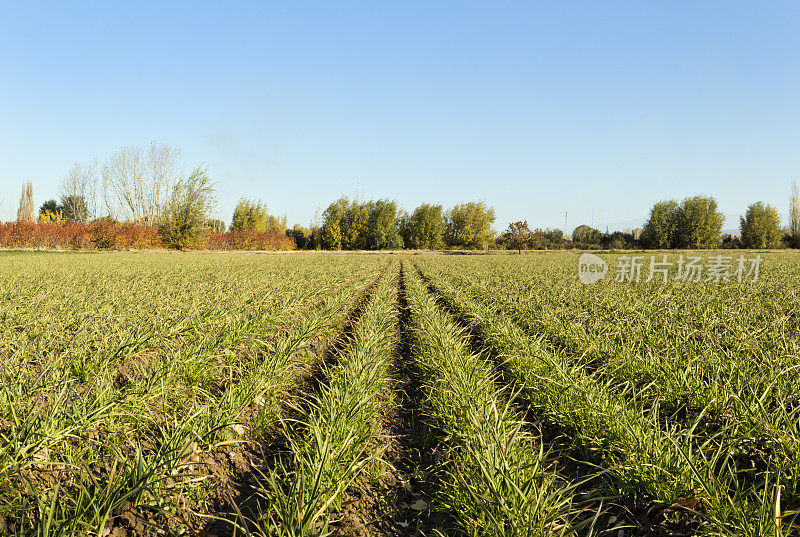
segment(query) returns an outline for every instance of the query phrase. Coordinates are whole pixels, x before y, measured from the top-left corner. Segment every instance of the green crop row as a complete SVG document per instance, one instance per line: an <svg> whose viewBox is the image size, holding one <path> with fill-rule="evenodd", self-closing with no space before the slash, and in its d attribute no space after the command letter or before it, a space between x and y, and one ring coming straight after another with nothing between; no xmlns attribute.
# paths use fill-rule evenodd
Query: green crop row
<svg viewBox="0 0 800 537"><path fill-rule="evenodd" d="M504 368L520 389L523 398L550 420L569 431L588 449L599 449L607 454L609 473L617 477L616 485L623 491L627 489L650 495L668 504L689 505L701 512L707 533L727 535L761 535L790 530L796 513L782 509L781 490L796 490L798 466L796 460L781 457L769 458L767 467L742 468L739 459L751 438L732 437L724 432L710 435L696 433L699 420L686 425L661 423L653 409L633 390L621 393L613 381L604 378L601 371L588 368L587 363L543 345L541 338L531 337L516 323L492 305L473 299L463 287L441 278L433 278L434 287L475 324L482 338L505 362Z"/></svg>

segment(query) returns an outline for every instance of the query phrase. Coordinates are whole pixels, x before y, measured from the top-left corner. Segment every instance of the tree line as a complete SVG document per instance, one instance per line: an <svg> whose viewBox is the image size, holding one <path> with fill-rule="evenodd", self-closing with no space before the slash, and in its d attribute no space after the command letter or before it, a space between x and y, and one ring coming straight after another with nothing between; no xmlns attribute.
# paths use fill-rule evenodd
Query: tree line
<svg viewBox="0 0 800 537"><path fill-rule="evenodd" d="M105 239L117 225L150 227L149 236L157 235L160 245L180 249L199 248L206 244L253 248L263 245L309 249L349 250L420 249L521 249L598 248L755 248L800 247L800 199L796 182L792 187L790 202L790 228L783 230L777 208L762 202L752 203L740 221L740 236L722 236L723 217L713 197L695 196L680 201L666 200L654 204L642 229L625 232L604 233L588 225L577 226L568 238L561 229L529 229L527 221L514 222L499 236L494 230L495 210L483 201L459 203L446 210L442 205L424 203L410 212L404 210L393 200L383 199L364 201L342 197L330 204L322 214L321 221L307 228L299 225L289 228L287 217L270 214L264 202L243 198L237 203L229 225L213 216L216 205L215 185L203 166L194 167L188 175L180 173L180 152L170 147L153 143L149 148L123 147L101 164L75 164L60 182L58 199L45 201L35 216L32 183L23 184L16 222L62 225L78 223L89 224Z"/></svg>
<svg viewBox="0 0 800 537"><path fill-rule="evenodd" d="M717 202L713 197L697 196L686 198L680 203L676 200L666 200L655 203L643 228L626 232L604 233L586 224L574 228L570 240L548 241L546 231L539 230L531 231L526 221L513 222L499 238L498 243L509 249L542 249L551 248L610 249L684 249L743 248L760 249L790 247L800 247L800 200L797 184L793 182L790 200L790 227L783 230L779 213L775 207L760 201L750 204L744 216L740 217L739 236L721 233L726 218L718 209Z"/></svg>
<svg viewBox="0 0 800 537"><path fill-rule="evenodd" d="M395 201L383 199L364 202L343 197L330 205L323 213L320 234L321 246L326 249L337 250L371 250L411 248L420 249L463 248L487 248L494 243L495 234L492 228L495 218L494 209L482 201L462 203L445 210L442 205L422 204L410 213L400 210Z"/></svg>
<svg viewBox="0 0 800 537"><path fill-rule="evenodd" d="M15 223L23 225L5 235L16 236L16 243L41 242L40 238L25 227L34 224L47 224L51 227L85 225L86 233L96 248L115 247L118 235L134 236L121 242L126 246L162 246L179 249L201 248L209 244L223 248L256 248L260 246L282 249L294 244L286 234L286 217L279 218L269 214L263 202L243 199L236 205L230 226L212 217L217 203L215 185L204 166L195 167L188 175L180 172L180 152L170 147L153 143L149 148L124 147L107 159L104 165L76 163L59 185L59 200L51 199L43 203L35 216L32 183L26 182L23 186ZM67 233L51 230L51 235L70 238L71 242L86 243L80 230ZM217 235L227 235L222 241ZM142 241L136 237L148 237Z"/></svg>

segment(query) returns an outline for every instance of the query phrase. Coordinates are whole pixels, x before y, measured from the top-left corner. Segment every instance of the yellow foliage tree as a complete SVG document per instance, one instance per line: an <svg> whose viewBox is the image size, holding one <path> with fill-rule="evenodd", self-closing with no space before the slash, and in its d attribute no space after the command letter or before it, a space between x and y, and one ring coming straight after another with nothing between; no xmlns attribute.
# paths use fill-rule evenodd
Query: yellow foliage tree
<svg viewBox="0 0 800 537"><path fill-rule="evenodd" d="M38 223L43 224L62 224L62 211L59 210L55 212L47 211L41 211L39 214Z"/></svg>

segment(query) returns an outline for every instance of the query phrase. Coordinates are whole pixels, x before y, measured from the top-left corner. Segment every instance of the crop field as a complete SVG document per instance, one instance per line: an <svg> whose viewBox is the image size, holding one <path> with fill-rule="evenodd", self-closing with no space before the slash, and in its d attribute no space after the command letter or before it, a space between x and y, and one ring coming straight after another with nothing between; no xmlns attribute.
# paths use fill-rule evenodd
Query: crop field
<svg viewBox="0 0 800 537"><path fill-rule="evenodd" d="M590 286L578 281L578 253L562 252L487 255L298 253L294 254L64 253L0 252L0 535L169 536L441 535L800 536L800 253L763 251L759 280L618 282L612 275ZM600 254L613 267L619 254Z"/></svg>

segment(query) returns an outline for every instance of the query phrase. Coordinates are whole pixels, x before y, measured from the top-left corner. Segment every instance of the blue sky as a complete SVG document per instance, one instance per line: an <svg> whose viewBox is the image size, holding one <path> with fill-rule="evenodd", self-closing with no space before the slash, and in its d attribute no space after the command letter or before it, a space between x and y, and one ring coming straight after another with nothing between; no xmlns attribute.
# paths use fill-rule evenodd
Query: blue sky
<svg viewBox="0 0 800 537"><path fill-rule="evenodd" d="M117 3L7 3L0 18L0 220L14 213L22 181L32 180L37 204L56 196L58 182L75 161L101 161L123 145L147 145L151 140L181 148L186 169L204 162L218 183L220 214L227 222L238 197L260 198L292 223L308 224L316 212L341 195L395 199L408 210L423 202L452 203L483 199L496 208L498 231L514 220L526 218L531 226L563 227L565 210L569 212L568 229L590 221L595 208L595 223L633 226L656 200L700 194L715 195L723 212L735 218L754 200L774 204L786 218L790 181L800 177L800 3L796 2L453 2Z"/></svg>

